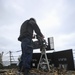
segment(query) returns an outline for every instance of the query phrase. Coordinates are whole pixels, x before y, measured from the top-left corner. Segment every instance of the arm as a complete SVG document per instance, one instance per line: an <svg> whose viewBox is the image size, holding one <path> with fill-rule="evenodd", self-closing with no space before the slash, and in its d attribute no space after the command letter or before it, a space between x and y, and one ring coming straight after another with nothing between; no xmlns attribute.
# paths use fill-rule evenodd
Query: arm
<svg viewBox="0 0 75 75"><path fill-rule="evenodd" d="M43 38L44 38L43 34L42 34L40 29L38 25L37 26L36 22L32 21L29 21L29 22L32 26L36 34Z"/></svg>

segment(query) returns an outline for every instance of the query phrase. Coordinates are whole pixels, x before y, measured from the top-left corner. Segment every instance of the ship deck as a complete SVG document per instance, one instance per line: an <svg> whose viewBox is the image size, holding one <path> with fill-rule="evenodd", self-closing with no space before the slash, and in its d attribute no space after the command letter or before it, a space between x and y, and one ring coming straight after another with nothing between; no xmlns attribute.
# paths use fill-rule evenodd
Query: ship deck
<svg viewBox="0 0 75 75"><path fill-rule="evenodd" d="M47 71L47 72L35 69L33 69L29 72L32 73L29 75L75 75L75 71L71 71L61 70L52 70L54 71L50 70L52 71ZM23 73L18 72L17 69L0 69L0 75L23 75Z"/></svg>

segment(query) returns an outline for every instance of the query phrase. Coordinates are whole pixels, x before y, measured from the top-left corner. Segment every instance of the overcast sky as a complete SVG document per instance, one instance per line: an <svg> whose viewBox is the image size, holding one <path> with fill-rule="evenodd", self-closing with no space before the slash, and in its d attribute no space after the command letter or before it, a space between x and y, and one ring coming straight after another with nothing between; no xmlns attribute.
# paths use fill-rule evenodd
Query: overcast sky
<svg viewBox="0 0 75 75"><path fill-rule="evenodd" d="M68 49L70 48L75 49L75 39L74 41L75 37L75 0L0 0L0 52L4 51L6 54L8 51L12 51L14 52L22 49L20 47L20 43L17 39L19 35L20 29L20 27L23 22L31 17L34 17L36 19L37 23L39 26L46 39L49 37L54 37L54 46L56 51L59 50L63 50ZM20 54L18 53L16 54L18 55ZM13 53L15 54L17 53Z"/></svg>

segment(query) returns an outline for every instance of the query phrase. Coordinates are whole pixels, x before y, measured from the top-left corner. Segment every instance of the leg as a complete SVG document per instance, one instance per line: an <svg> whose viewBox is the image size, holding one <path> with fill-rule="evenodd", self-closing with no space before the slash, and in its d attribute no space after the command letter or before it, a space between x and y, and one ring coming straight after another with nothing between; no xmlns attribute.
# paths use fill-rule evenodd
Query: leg
<svg viewBox="0 0 75 75"><path fill-rule="evenodd" d="M27 39L23 39L25 40L22 42L22 58L21 58L23 62L22 63L23 68L25 72L27 71L28 73L28 71L31 67L31 63L33 50L31 46L30 47L31 43L31 40Z"/></svg>

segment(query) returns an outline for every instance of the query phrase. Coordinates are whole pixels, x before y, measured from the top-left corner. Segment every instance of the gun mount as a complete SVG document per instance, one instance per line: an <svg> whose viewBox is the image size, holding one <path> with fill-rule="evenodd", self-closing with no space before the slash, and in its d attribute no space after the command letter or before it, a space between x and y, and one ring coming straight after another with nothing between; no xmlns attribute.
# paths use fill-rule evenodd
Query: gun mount
<svg viewBox="0 0 75 75"><path fill-rule="evenodd" d="M54 42L53 37L47 38L47 43L46 40L41 38L41 37L36 35L36 39L39 39L37 41L33 41L33 49L40 49L38 48L42 49L44 46L47 52L49 50L54 50Z"/></svg>
<svg viewBox="0 0 75 75"><path fill-rule="evenodd" d="M36 37L38 40L39 41L34 41L33 44L33 49L37 49L40 48L41 54L41 56L38 64L37 69L45 70L46 71L50 71L50 68L48 60L46 53L46 50L53 50L54 48L54 46L53 37L50 41L50 38L48 38L48 45L46 41L46 40L41 38L40 36L36 36ZM53 44L53 48L52 46ZM52 44L52 45L51 46L51 44Z"/></svg>

